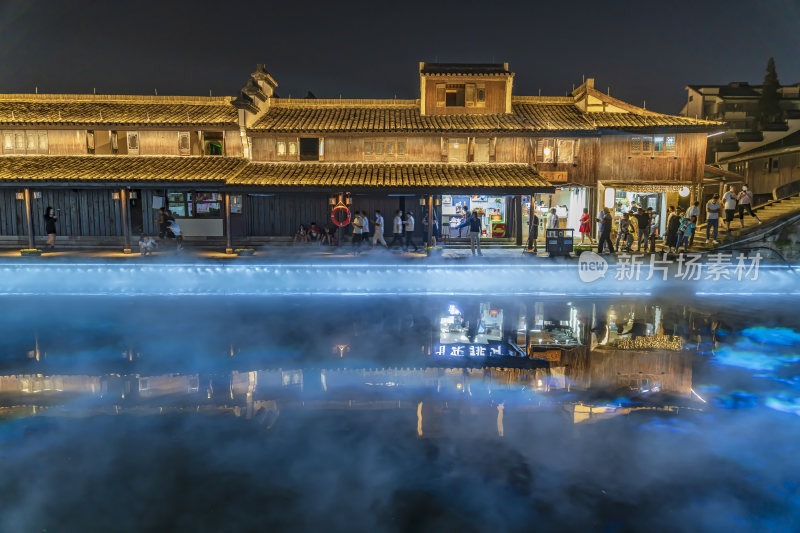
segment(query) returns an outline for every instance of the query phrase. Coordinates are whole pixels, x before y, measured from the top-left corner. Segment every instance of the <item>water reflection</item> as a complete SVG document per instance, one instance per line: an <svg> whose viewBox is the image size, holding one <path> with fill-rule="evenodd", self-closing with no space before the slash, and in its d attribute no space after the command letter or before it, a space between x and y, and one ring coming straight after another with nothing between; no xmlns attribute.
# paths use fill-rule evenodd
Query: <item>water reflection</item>
<svg viewBox="0 0 800 533"><path fill-rule="evenodd" d="M372 298L345 299L65 299L5 301L12 310L0 319L0 449L6 465L0 488L8 503L0 504L1 531L75 530L65 525L75 518L99 531L156 530L176 515L183 521L166 529L207 531L276 529L307 530L331 523L330 530L426 530L447 531L524 530L541 523L545 529L634 531L653 521L671 530L784 531L796 514L798 468L791 443L800 438L797 325L790 306L754 302L746 310L662 301L516 298ZM730 515L720 530L702 520ZM695 509L677 519L664 509ZM113 520L85 501L114 510ZM222 501L226 519L218 519Z"/></svg>

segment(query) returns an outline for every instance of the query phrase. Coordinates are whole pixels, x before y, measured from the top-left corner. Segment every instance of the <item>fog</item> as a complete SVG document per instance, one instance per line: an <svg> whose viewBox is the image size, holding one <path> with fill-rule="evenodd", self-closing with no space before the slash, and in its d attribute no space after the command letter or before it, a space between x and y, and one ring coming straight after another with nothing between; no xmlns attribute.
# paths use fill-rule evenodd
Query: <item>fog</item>
<svg viewBox="0 0 800 533"><path fill-rule="evenodd" d="M301 265L253 265L26 265L1 272L6 294L0 301L0 531L644 531L797 531L799 465L794 456L800 432L798 381L800 334L793 296L705 297L676 283L630 291L611 280L582 284L575 271L557 263L547 270L506 263L479 269L469 265ZM486 309L501 311L504 342L514 342L521 318L533 330L548 324L575 333L575 345L561 343L560 362L509 355L495 359L436 359L441 317L464 316L466 345L478 345ZM631 351L604 344L613 332L620 337L662 335L680 337L682 349ZM658 380L634 388L615 374L639 372ZM792 274L783 269L763 270L772 292ZM257 294L236 297L250 285Z"/></svg>

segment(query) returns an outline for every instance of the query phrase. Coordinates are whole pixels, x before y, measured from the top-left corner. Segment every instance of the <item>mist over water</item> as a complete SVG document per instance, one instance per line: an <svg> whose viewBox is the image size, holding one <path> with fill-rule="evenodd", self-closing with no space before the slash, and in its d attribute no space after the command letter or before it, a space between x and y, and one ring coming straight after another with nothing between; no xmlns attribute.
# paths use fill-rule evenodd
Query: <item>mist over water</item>
<svg viewBox="0 0 800 533"><path fill-rule="evenodd" d="M276 266L155 265L119 271L112 267L60 265L5 272L0 323L0 531L726 531L797 531L800 466L794 456L800 432L799 327L792 295L739 298L704 296L678 286L670 297L664 288L586 284L556 263L550 271L521 265L420 267L296 265L279 270ZM773 283L782 279L793 274L775 269ZM236 296L250 285L259 296Z"/></svg>

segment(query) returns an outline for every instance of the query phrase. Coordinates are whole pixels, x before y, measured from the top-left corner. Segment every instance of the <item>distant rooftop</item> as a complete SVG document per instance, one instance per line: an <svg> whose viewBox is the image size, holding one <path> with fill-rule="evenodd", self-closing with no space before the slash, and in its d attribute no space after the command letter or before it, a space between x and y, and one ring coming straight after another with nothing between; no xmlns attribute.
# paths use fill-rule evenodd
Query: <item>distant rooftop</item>
<svg viewBox="0 0 800 533"><path fill-rule="evenodd" d="M423 74L456 74L479 75L506 74L511 74L508 68L508 63L428 63L426 62L421 64L420 72Z"/></svg>

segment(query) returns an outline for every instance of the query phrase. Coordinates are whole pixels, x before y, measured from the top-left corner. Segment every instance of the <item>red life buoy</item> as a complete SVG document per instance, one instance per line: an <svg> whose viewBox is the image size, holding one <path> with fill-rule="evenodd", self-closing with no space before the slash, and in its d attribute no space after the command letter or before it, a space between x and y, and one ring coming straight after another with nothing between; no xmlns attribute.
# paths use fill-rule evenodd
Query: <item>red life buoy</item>
<svg viewBox="0 0 800 533"><path fill-rule="evenodd" d="M339 227L345 226L349 224L351 220L351 215L350 211L343 203L339 202L333 209L331 215L331 219L334 224ZM337 213L343 211L345 215L345 219L341 222L337 217Z"/></svg>

